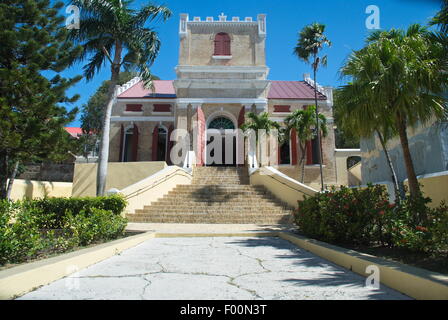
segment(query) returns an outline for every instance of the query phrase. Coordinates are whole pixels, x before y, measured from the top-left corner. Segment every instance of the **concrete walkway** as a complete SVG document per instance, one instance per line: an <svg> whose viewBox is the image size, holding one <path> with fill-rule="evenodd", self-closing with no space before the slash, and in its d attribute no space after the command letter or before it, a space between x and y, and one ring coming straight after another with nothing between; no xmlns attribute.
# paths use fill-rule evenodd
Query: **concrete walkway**
<svg viewBox="0 0 448 320"><path fill-rule="evenodd" d="M378 290L365 286L365 278L343 269L291 244L284 240L272 237L211 237L207 238L157 238L149 240L120 254L82 270L66 278L58 280L18 299L204 299L374 299L406 299L409 298L384 286Z"/></svg>

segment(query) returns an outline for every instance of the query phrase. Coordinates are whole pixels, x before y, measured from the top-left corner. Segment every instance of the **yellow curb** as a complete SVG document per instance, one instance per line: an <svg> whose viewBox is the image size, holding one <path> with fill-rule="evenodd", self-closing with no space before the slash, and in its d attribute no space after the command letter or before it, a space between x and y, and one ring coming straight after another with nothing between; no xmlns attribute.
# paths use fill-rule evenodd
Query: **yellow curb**
<svg viewBox="0 0 448 320"><path fill-rule="evenodd" d="M369 275L366 271L367 266L374 265L378 267L380 272L380 282L389 287L400 292L416 299L425 300L448 300L448 276L422 269L383 259L370 255L346 249L308 238L286 232L278 232L279 237L336 264L359 274L365 277Z"/></svg>
<svg viewBox="0 0 448 320"><path fill-rule="evenodd" d="M110 242L64 254L54 257L26 264L0 271L0 300L4 300L13 299L37 288L69 275L91 265L113 256L144 241L154 237L154 233L150 232L128 237Z"/></svg>

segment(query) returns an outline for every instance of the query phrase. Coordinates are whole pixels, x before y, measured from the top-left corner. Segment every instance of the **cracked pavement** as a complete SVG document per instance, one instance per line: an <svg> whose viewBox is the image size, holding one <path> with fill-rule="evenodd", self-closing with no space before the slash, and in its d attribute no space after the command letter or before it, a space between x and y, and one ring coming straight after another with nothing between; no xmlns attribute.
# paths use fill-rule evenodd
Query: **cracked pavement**
<svg viewBox="0 0 448 320"><path fill-rule="evenodd" d="M42 287L19 298L20 299L66 299L70 300L97 299L113 300L118 299L161 299L183 300L188 299L222 300L321 299L409 299L408 297L383 285L378 289L365 286L365 278L318 257L282 239L271 237L196 237L194 238L159 238L151 239L139 245L69 276Z"/></svg>

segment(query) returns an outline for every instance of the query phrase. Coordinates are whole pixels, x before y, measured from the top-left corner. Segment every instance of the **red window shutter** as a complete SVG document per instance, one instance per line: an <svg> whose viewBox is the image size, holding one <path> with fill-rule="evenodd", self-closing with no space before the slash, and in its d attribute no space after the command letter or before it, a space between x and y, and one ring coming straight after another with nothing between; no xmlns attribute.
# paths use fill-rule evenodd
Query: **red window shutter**
<svg viewBox="0 0 448 320"><path fill-rule="evenodd" d="M219 55L217 56L226 55L231 55L231 41L230 36L226 33L219 33L215 36L214 47L214 55Z"/></svg>
<svg viewBox="0 0 448 320"><path fill-rule="evenodd" d="M122 123L120 133L120 143L119 156L119 160L117 161L122 162L123 160L123 152L124 136L124 127Z"/></svg>
<svg viewBox="0 0 448 320"><path fill-rule="evenodd" d="M152 136L152 161L157 161L158 143L158 126L157 124L154 128Z"/></svg>
<svg viewBox="0 0 448 320"><path fill-rule="evenodd" d="M290 106L288 105L274 105L274 112L290 112Z"/></svg>
<svg viewBox="0 0 448 320"><path fill-rule="evenodd" d="M238 128L239 128L244 124L245 116L245 107L243 106L240 111L239 113L238 120Z"/></svg>
<svg viewBox="0 0 448 320"><path fill-rule="evenodd" d="M125 111L126 110L127 111L134 112L138 112L142 111L142 105L140 104L128 104L127 103Z"/></svg>
<svg viewBox="0 0 448 320"><path fill-rule="evenodd" d="M291 159L291 164L293 165L297 165L297 133L295 128L294 127L291 131L290 144L291 142L291 154L292 152Z"/></svg>
<svg viewBox="0 0 448 320"><path fill-rule="evenodd" d="M222 43L218 38L217 40L218 36L219 35L217 35L214 42L214 55L217 56L222 55Z"/></svg>
<svg viewBox="0 0 448 320"><path fill-rule="evenodd" d="M138 128L136 124L135 123L133 128L132 145L132 159L134 162L137 161L138 152L138 148L139 132Z"/></svg>
<svg viewBox="0 0 448 320"><path fill-rule="evenodd" d="M306 164L309 165L313 164L313 157L312 142L311 140L306 142L306 150L307 148L306 155Z"/></svg>
<svg viewBox="0 0 448 320"><path fill-rule="evenodd" d="M174 127L175 126L171 125L168 130L168 138L167 136L168 144L168 151L166 155L166 161L169 165L173 165L172 164L170 157L170 153L173 146L174 141L171 141L171 135L174 129Z"/></svg>

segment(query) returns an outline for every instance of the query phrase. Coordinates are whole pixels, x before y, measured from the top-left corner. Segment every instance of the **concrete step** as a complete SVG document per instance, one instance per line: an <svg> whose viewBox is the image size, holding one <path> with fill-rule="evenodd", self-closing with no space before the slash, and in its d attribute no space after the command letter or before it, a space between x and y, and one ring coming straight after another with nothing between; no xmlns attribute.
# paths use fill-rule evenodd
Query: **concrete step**
<svg viewBox="0 0 448 320"><path fill-rule="evenodd" d="M167 206L174 205L178 205L180 200L183 200L182 204L186 206L204 205L208 205L223 206L228 207L229 205L236 206L244 206L248 205L252 206L263 205L286 206L274 199L263 198L249 199L242 198L222 199L195 199L187 198L189 199L181 198L176 198L170 197L168 198L163 198L153 202L149 205L163 205Z"/></svg>
<svg viewBox="0 0 448 320"><path fill-rule="evenodd" d="M192 223L213 224L211 223L220 224L218 223L225 224L284 224L291 223L291 218L288 216L281 216L269 218L265 217L211 217L191 216L185 215L183 216L176 216L172 217L166 216L142 217L129 217L130 222L151 223Z"/></svg>
<svg viewBox="0 0 448 320"><path fill-rule="evenodd" d="M262 215L285 214L292 214L292 211L287 210L282 208L257 209L253 209L235 210L231 209L201 208L191 208L185 207L171 208L152 207L148 208L139 209L135 210L135 214L141 214L143 215L159 213L168 214L179 214L183 213L200 214L226 215Z"/></svg>

